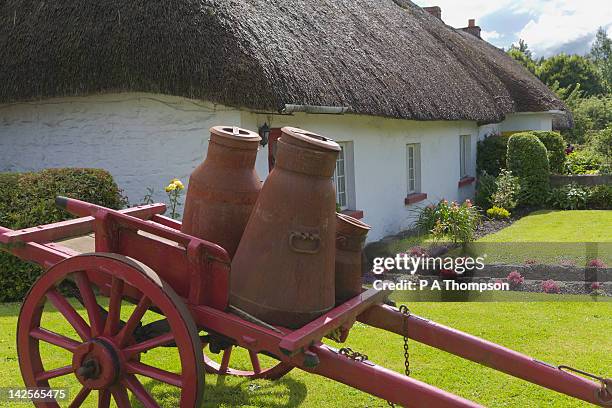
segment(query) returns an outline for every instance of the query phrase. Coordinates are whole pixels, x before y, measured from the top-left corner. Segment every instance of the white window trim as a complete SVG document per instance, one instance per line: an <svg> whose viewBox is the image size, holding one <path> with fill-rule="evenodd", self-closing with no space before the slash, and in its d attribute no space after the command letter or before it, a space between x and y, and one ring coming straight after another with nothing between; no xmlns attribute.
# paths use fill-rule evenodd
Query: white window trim
<svg viewBox="0 0 612 408"><path fill-rule="evenodd" d="M344 205L339 206L342 211L351 209L355 209L355 190L354 167L353 141L348 141L346 142L336 142L342 147L344 170L344 189L345 201ZM337 188L338 184L338 180L337 169L334 173L333 180L336 191L336 202L340 204L340 199L339 192Z"/></svg>
<svg viewBox="0 0 612 408"><path fill-rule="evenodd" d="M420 143L410 143L406 145L406 161L407 191L408 195L421 193L421 147ZM412 151L412 162L410 156Z"/></svg>
<svg viewBox="0 0 612 408"><path fill-rule="evenodd" d="M471 143L472 145L471 135L467 134L468 135L460 135L459 140L459 145L460 163L459 167L460 179L466 178L472 176L471 165L472 158Z"/></svg>

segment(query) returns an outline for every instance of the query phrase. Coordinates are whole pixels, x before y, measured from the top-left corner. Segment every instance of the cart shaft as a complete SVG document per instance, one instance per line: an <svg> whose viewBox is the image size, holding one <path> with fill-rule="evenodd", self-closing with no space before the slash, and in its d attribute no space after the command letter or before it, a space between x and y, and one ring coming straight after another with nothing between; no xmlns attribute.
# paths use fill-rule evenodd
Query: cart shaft
<svg viewBox="0 0 612 408"><path fill-rule="evenodd" d="M414 379L374 364L369 361L359 361L351 359L322 344L318 344L310 348L310 351L316 354L320 362L314 369L302 368L303 370L335 380L404 407L431 407L442 408L481 407L481 405Z"/></svg>
<svg viewBox="0 0 612 408"><path fill-rule="evenodd" d="M373 306L358 317L359 321L374 327L393 332L458 356L539 385L597 405L602 405L611 399L609 392L600 384L561 370L557 367L537 360L533 358L485 340L413 315L407 317L394 308L387 306Z"/></svg>

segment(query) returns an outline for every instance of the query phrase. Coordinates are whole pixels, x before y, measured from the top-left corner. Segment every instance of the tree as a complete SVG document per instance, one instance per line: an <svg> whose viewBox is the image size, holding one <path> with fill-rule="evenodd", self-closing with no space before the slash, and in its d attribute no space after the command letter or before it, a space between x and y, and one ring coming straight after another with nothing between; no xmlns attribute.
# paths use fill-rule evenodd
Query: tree
<svg viewBox="0 0 612 408"><path fill-rule="evenodd" d="M603 85L608 93L612 92L612 39L610 39L606 31L603 27L600 27L597 32L596 37L591 49L590 56L597 68L597 70Z"/></svg>
<svg viewBox="0 0 612 408"><path fill-rule="evenodd" d="M557 81L559 88L574 89L578 83L585 96L599 95L604 91L600 81L595 64L590 60L584 57L576 55L568 55L563 53L544 60L540 65L537 70L538 77L550 87Z"/></svg>
<svg viewBox="0 0 612 408"><path fill-rule="evenodd" d="M528 46L524 40L520 39L518 45L513 44L507 52L508 55L521 64L534 75L536 74L536 64L532 57L532 53L529 49Z"/></svg>

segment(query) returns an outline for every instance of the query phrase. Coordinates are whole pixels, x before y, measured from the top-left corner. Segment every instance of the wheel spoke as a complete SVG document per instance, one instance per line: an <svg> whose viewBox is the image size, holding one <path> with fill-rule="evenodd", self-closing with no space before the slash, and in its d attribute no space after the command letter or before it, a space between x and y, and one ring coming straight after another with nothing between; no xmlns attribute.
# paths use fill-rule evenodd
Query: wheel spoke
<svg viewBox="0 0 612 408"><path fill-rule="evenodd" d="M249 354L253 369L255 374L260 374L261 372L261 367L257 353L255 351L249 350Z"/></svg>
<svg viewBox="0 0 612 408"><path fill-rule="evenodd" d="M140 300L138 304L130 317L126 323L122 328L116 338L117 343L119 348L122 348L125 344L127 340L134 330L152 303L150 299L143 295Z"/></svg>
<svg viewBox="0 0 612 408"><path fill-rule="evenodd" d="M220 373L226 373L228 368L233 346L230 346L224 350L223 353L221 364L219 369Z"/></svg>
<svg viewBox="0 0 612 408"><path fill-rule="evenodd" d="M30 331L30 336L34 338L59 347L67 350L73 353L80 344L80 343L69 338L43 328L35 328Z"/></svg>
<svg viewBox="0 0 612 408"><path fill-rule="evenodd" d="M96 297L92 289L90 281L85 271L75 273L75 280L81 295L85 307L87 311L92 331L92 336L97 337L102 331L102 317L100 313L100 308L97 302Z"/></svg>
<svg viewBox="0 0 612 408"><path fill-rule="evenodd" d="M163 346L170 343L175 339L172 333L166 333L161 335L145 341L135 344L123 349L123 352L128 360L132 355L144 352L157 347Z"/></svg>
<svg viewBox="0 0 612 408"><path fill-rule="evenodd" d="M131 406L128 395L127 390L124 386L120 385L116 385L111 390L113 397L118 407L119 408L131 408Z"/></svg>
<svg viewBox="0 0 612 408"><path fill-rule="evenodd" d="M73 369L71 365L67 365L69 366L65 366L50 370L41 372L42 373L37 374L35 378L37 382L44 381L66 375L72 373Z"/></svg>
<svg viewBox="0 0 612 408"><path fill-rule="evenodd" d="M56 309L62 314L75 330L81 339L85 341L89 340L91 336L91 332L90 328L81 316L76 311L70 303L55 289L52 289L47 292L46 296Z"/></svg>
<svg viewBox="0 0 612 408"><path fill-rule="evenodd" d="M110 404L111 393L109 389L98 390L98 408L109 408Z"/></svg>
<svg viewBox="0 0 612 408"><path fill-rule="evenodd" d="M124 285L124 281L114 276L113 275L110 293L109 308L104 331L104 335L112 336L116 334L120 318L122 297Z"/></svg>
<svg viewBox="0 0 612 408"><path fill-rule="evenodd" d="M92 390L86 387L82 387L78 394L76 396L74 400L70 403L69 408L76 408L80 407Z"/></svg>
<svg viewBox="0 0 612 408"><path fill-rule="evenodd" d="M130 373L122 383L130 389L130 390L143 405L146 408L159 408L159 405L157 403L149 393L143 386L136 376Z"/></svg>
<svg viewBox="0 0 612 408"><path fill-rule="evenodd" d="M151 378L155 380L179 387L182 387L182 378L177 374L173 373L135 361L131 361L126 364L126 368L128 373L133 374L137 374L145 376Z"/></svg>

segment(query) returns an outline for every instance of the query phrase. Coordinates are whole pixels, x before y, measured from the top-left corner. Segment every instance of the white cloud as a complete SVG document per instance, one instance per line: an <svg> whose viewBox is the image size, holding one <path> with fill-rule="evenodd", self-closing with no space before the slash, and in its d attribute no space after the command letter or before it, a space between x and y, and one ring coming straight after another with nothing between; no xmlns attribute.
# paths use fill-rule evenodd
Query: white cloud
<svg viewBox="0 0 612 408"><path fill-rule="evenodd" d="M481 33L482 38L486 40L486 41L490 41L501 38L501 34L496 31L487 31L483 30Z"/></svg>
<svg viewBox="0 0 612 408"><path fill-rule="evenodd" d="M493 41L502 37L509 39L516 36L516 40L520 38L525 40L536 55L546 56L562 48L564 44L587 42L600 25L608 28L608 32L612 35L612 0L607 0L490 0L414 0L420 7L437 5L441 7L443 20L448 24L455 27L466 27L468 18L475 18L478 22L482 17L495 13L506 13L510 16L519 14L532 16L531 20L523 27L517 31L513 29L509 32L505 30L503 26L489 27L483 26L483 37L488 40ZM487 32L487 28L496 30Z"/></svg>
<svg viewBox="0 0 612 408"><path fill-rule="evenodd" d="M583 0L550 0L539 4L538 17L530 21L516 36L526 41L534 52L539 55L546 55L550 52L558 49L561 45L577 41L593 34L599 26L612 26L612 7L609 0L591 0L587 2Z"/></svg>

